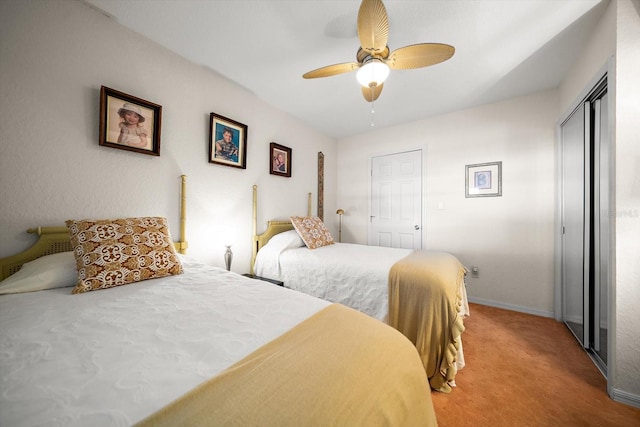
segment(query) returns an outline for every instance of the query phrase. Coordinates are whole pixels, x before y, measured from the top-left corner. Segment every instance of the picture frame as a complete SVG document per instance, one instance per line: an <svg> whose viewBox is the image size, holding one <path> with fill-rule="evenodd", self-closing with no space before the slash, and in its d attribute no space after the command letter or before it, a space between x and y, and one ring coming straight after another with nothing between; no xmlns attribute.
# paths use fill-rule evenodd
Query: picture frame
<svg viewBox="0 0 640 427"><path fill-rule="evenodd" d="M100 97L99 145L114 148L156 156L160 156L160 143L162 106L137 97L105 86L101 86Z"/></svg>
<svg viewBox="0 0 640 427"><path fill-rule="evenodd" d="M292 167L291 169L292 149L278 144L272 141L270 145L269 168L270 174L286 177L291 177Z"/></svg>
<svg viewBox="0 0 640 427"><path fill-rule="evenodd" d="M209 163L213 163L237 168L246 169L247 136L248 126L232 119L222 116L212 112L210 116Z"/></svg>
<svg viewBox="0 0 640 427"><path fill-rule="evenodd" d="M497 197L502 196L502 161L467 165L465 167L465 198L484 197Z"/></svg>

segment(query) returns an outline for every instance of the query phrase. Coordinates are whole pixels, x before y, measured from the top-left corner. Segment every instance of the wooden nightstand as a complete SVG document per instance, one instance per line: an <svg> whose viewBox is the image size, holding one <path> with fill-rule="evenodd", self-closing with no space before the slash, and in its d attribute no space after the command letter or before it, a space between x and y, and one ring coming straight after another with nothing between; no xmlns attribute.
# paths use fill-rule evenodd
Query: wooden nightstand
<svg viewBox="0 0 640 427"><path fill-rule="evenodd" d="M281 281L262 277L254 275L247 273L248 274L243 274L243 276L258 280L264 281L280 286L284 287L284 283Z"/></svg>

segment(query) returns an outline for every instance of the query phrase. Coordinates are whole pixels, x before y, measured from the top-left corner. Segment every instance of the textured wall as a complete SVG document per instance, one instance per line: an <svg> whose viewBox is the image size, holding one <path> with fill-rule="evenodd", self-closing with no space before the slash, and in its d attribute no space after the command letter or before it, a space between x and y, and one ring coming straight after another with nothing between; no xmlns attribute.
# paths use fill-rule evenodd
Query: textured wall
<svg viewBox="0 0 640 427"><path fill-rule="evenodd" d="M637 312L640 302L640 245L638 241L640 234L640 80L640 0L618 0L617 5L616 98L616 213L616 286L615 290L616 310L616 345L614 387L618 390L634 394L636 405L640 406L640 332L640 317Z"/></svg>
<svg viewBox="0 0 640 427"><path fill-rule="evenodd" d="M247 91L209 70L189 62L127 29L80 2L71 0L11 1L0 2L0 162L0 256L7 256L30 245L35 239L23 231L30 227L40 225L61 225L68 218L105 218L145 215L168 216L173 235L177 237L179 222L179 175L188 175L187 235L190 245L189 254L218 266L223 266L224 244L232 244L235 256L232 270L243 273L249 270L251 231L252 184L258 184L260 189L260 230L267 219L306 213L307 192L316 192L316 157L318 150L325 153L325 209L335 212L335 140L319 134L286 114L266 104ZM99 91L102 85L163 105L160 158L98 145ZM248 125L247 170L208 164L208 129L210 111L231 118ZM268 174L270 141L293 148L293 177L289 179ZM337 234L335 216L328 216L328 225Z"/></svg>
<svg viewBox="0 0 640 427"><path fill-rule="evenodd" d="M551 91L444 115L341 140L338 146L338 204L348 212L343 226L343 240L366 244L367 235L370 156L421 148L426 152L426 161L423 167L424 191L423 248L453 252L469 267L478 265L481 277L468 279L468 292L473 299L549 316L553 314L553 230L554 196L554 128L557 100L556 91ZM465 165L502 160L503 197L465 198Z"/></svg>

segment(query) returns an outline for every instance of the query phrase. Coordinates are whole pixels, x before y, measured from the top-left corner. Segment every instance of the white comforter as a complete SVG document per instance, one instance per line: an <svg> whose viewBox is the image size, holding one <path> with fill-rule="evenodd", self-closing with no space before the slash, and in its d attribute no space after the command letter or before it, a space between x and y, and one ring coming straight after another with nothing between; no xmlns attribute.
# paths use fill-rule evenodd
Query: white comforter
<svg viewBox="0 0 640 427"><path fill-rule="evenodd" d="M384 321L388 314L388 277L390 269L395 262L411 253L412 249L406 249L339 243L311 250L305 247L283 249L271 247L267 244L258 252L255 265L255 272L259 276L283 281L286 287L334 302L341 303Z"/></svg>
<svg viewBox="0 0 640 427"><path fill-rule="evenodd" d="M185 274L76 295L68 288L0 296L0 426L57 425L93 426L128 426L147 416L299 323L330 303L261 281L252 280L217 268L186 262Z"/></svg>
<svg viewBox="0 0 640 427"><path fill-rule="evenodd" d="M365 313L386 323L388 315L388 280L389 272L394 263L411 253L413 249L406 249L339 243L310 250L306 246L293 248L267 244L257 254L255 265L255 273L259 276L283 281L286 287L333 302L340 303ZM462 281L460 292L462 298L460 310L460 315L469 316L469 308L465 284ZM460 370L466 365L461 339L455 367Z"/></svg>

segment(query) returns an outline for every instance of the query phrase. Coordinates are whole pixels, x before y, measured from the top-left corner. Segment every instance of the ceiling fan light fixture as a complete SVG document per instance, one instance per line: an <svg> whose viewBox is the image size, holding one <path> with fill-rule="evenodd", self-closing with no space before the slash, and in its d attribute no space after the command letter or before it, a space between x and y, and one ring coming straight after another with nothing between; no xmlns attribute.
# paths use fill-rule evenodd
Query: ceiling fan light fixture
<svg viewBox="0 0 640 427"><path fill-rule="evenodd" d="M373 57L362 66L361 66L356 75L357 80L362 86L367 88L376 86L383 83L389 75L390 70L387 64L381 60Z"/></svg>
<svg viewBox="0 0 640 427"><path fill-rule="evenodd" d="M379 98L391 68L395 70L406 70L427 67L443 62L451 58L455 52L455 48L447 44L439 43L423 43L413 44L398 48L391 52L387 43L389 38L389 22L387 12L382 0L361 0L357 21L357 30L360 46L357 51L355 61L325 66L303 74L303 78L308 79L327 77L345 73L357 70L356 79L362 87L361 92L366 101L372 103Z"/></svg>

